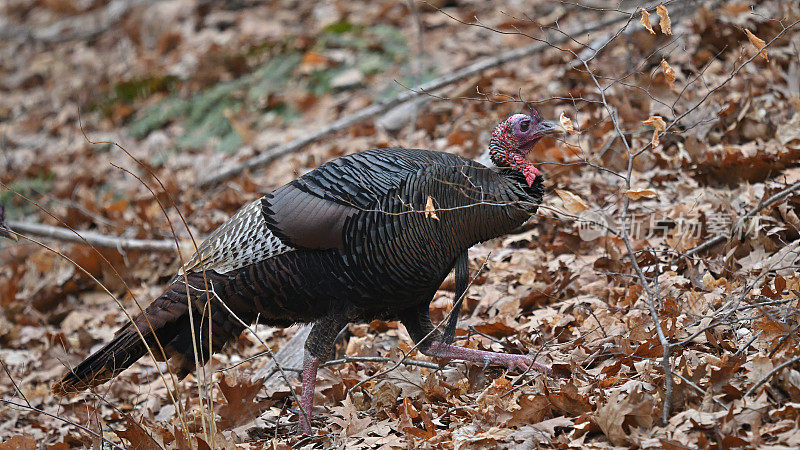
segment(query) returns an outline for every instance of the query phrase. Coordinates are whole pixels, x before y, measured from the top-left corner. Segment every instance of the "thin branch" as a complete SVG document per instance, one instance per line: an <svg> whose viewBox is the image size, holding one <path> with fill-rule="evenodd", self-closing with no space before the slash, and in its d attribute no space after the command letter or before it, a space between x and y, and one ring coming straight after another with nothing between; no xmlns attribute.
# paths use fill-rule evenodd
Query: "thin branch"
<svg viewBox="0 0 800 450"><path fill-rule="evenodd" d="M107 439L97 432L75 422L32 406L25 405L4 399L0 399L0 402L16 407L25 409L29 409L33 411L53 418L74 426L102 440L106 444L114 448L125 450L123 447Z"/></svg>
<svg viewBox="0 0 800 450"><path fill-rule="evenodd" d="M744 397L747 397L754 393L757 389L771 378L775 374L779 371L799 361L800 361L800 355L799 355L789 360L788 360L776 367L758 381L745 393Z"/></svg>
<svg viewBox="0 0 800 450"><path fill-rule="evenodd" d="M380 363L393 362L395 361L388 357L354 357L345 355L343 358L327 361L319 366L320 368L351 363L361 363L365 362L374 363ZM401 364L409 366L416 366L436 370L440 370L443 366L439 364L425 361L421 361L410 359L402 359ZM283 370L286 371L301 373L303 369L301 368L290 368L284 367ZM272 373L277 373L279 369L275 368ZM233 367L230 367L223 370L228 370Z"/></svg>
<svg viewBox="0 0 800 450"><path fill-rule="evenodd" d="M26 403L28 407L33 408L30 402L26 396L20 388L2 358L0 358L0 364L9 378L14 387L18 394Z"/></svg>
<svg viewBox="0 0 800 450"><path fill-rule="evenodd" d="M8 221L6 225L10 229L22 234L36 236L60 241L76 243L120 250L134 250L168 252L174 252L176 247L174 241L170 240L142 239L129 238L118 236L112 236L90 231L74 231L67 228L42 224L18 221Z"/></svg>
<svg viewBox="0 0 800 450"><path fill-rule="evenodd" d="M706 395L707 391L703 389L696 384L679 373L675 372L674 374L685 382L689 386L697 391L702 395ZM725 405L717 399L712 396L711 398L716 404L724 409L726 409Z"/></svg>

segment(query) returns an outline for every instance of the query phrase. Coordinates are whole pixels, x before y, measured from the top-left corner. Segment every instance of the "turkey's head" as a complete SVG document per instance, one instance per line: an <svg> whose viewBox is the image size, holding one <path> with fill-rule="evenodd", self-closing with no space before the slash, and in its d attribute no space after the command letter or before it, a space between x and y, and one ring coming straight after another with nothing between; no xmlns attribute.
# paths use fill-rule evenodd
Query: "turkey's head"
<svg viewBox="0 0 800 450"><path fill-rule="evenodd" d="M532 107L530 115L522 114L514 114L497 126L493 132L489 147L490 158L498 167L511 169L522 174L530 187L534 181L540 174L538 169L526 159L526 156L538 141L545 135L560 132L560 128L555 123L543 120L540 114Z"/></svg>

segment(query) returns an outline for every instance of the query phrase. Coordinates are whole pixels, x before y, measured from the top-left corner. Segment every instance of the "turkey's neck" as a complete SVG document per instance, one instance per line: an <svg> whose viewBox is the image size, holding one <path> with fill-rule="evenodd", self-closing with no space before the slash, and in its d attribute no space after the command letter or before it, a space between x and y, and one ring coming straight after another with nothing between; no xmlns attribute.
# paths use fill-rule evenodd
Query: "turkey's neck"
<svg viewBox="0 0 800 450"><path fill-rule="evenodd" d="M517 170L510 168L500 168L500 174L513 185L512 191L514 195L518 196L521 203L531 203L534 212L542 200L544 192L543 184L543 178L541 175L537 176L533 183L529 185L525 176Z"/></svg>
<svg viewBox="0 0 800 450"><path fill-rule="evenodd" d="M475 244L512 232L527 221L536 211L543 196L542 176L537 177L529 186L524 175L510 168L501 168L492 182L483 185L481 191L483 195L480 201L476 196L464 202L474 204L471 208L454 211L455 216L464 215L455 220L461 223L457 228L461 230L458 235L460 247L467 248Z"/></svg>

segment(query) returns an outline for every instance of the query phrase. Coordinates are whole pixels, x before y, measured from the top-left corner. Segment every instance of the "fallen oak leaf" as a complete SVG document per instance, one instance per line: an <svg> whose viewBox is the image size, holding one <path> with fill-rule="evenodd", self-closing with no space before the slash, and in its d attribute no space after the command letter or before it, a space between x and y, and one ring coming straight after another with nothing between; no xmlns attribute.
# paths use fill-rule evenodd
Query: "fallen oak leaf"
<svg viewBox="0 0 800 450"><path fill-rule="evenodd" d="M745 28L745 32L751 44L756 47L756 49L760 52L760 56L764 58L767 62L769 59L767 53L765 41L761 39L756 36L749 30Z"/></svg>
<svg viewBox="0 0 800 450"><path fill-rule="evenodd" d="M554 413L559 413L566 416L579 416L591 410L592 407L587 396L580 393L574 381L570 379L556 392L546 392L546 394Z"/></svg>
<svg viewBox="0 0 800 450"><path fill-rule="evenodd" d="M114 430L114 433L121 439L127 440L130 444L130 448L133 448L145 450L158 450L164 448L163 443L157 440L158 435L148 433L143 425L134 421L131 417L126 415L124 417L127 425L125 429Z"/></svg>
<svg viewBox="0 0 800 450"><path fill-rule="evenodd" d="M620 390L613 391L604 404L596 409L591 418L614 445L621 446L631 442L627 429L637 427L648 428L652 426L655 400L651 395L642 391L639 386L626 395Z"/></svg>
<svg viewBox="0 0 800 450"><path fill-rule="evenodd" d="M257 417L265 410L275 402L271 401L254 401L255 397L263 386L264 378L256 380L242 380L240 383L228 384L227 379L223 379L219 384L220 391L223 395L227 403L218 407L217 412L220 417L219 425L224 429L229 429L248 422Z"/></svg>
<svg viewBox="0 0 800 450"><path fill-rule="evenodd" d="M632 200L636 201L642 198L652 198L657 197L657 192L653 190L649 189L630 189L623 192L623 194Z"/></svg>
<svg viewBox="0 0 800 450"><path fill-rule="evenodd" d="M342 428L341 432L344 437L351 437L359 433L367 428L373 421L368 417L360 418L358 411L348 396L343 402L341 406L332 407L331 409L342 417L331 416L329 420Z"/></svg>
<svg viewBox="0 0 800 450"><path fill-rule="evenodd" d="M556 436L556 428L568 428L576 426L573 420L569 418L562 416L543 421L532 425L535 429L542 431L552 438Z"/></svg>
<svg viewBox="0 0 800 450"><path fill-rule="evenodd" d="M660 18L660 27L663 34L668 35L672 35L671 26L671 21L669 17L668 12L666 7L662 5L658 5L656 13Z"/></svg>
<svg viewBox="0 0 800 450"><path fill-rule="evenodd" d="M550 402L546 395L524 395L519 398L519 403L520 409L516 410L511 413L512 417L508 423L511 426L518 426L522 424L537 424L541 422L552 413ZM550 430L548 434L552 436L554 430ZM546 426L542 431L548 430Z"/></svg>
<svg viewBox="0 0 800 450"><path fill-rule="evenodd" d="M577 130L575 130L573 125L571 119L568 117L562 112L559 119L561 126L570 134L580 134L581 132Z"/></svg>
<svg viewBox="0 0 800 450"><path fill-rule="evenodd" d="M641 9L641 17L640 22L649 32L651 34L655 35L656 33L652 27L650 23L650 15L646 9L642 8Z"/></svg>
<svg viewBox="0 0 800 450"><path fill-rule="evenodd" d="M555 193L560 197L563 203L566 210L571 213L578 213L589 209L589 205L585 201L575 194L571 192L559 189L555 189Z"/></svg>

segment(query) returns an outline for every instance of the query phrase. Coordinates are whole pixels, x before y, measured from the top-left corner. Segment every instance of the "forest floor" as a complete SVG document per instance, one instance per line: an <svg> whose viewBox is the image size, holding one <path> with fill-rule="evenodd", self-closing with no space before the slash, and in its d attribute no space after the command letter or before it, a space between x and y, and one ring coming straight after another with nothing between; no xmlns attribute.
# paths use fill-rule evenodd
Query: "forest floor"
<svg viewBox="0 0 800 450"><path fill-rule="evenodd" d="M630 2L490 2L467 0L421 2L114 0L17 0L0 3L0 204L15 240L0 238L0 449L85 447L188 448L530 448L534 447L711 448L800 447L800 205L800 6L795 2L700 1ZM265 386L260 376L269 362L261 341L275 351L285 347L299 328L253 327L199 373L174 384L163 379L152 361L143 360L94 392L63 398L50 393L51 384L127 322L123 309L134 313L161 292L191 251L191 239L206 236L244 204L335 157L374 147L400 146L435 149L480 159L495 125L510 114L526 111L526 100L571 131L561 139L544 139L528 156L546 176L547 193L536 217L514 234L475 246L470 253L471 284L459 324L458 343L471 347L535 355L554 375L524 374L454 362L437 369L415 350L404 328L394 321L352 325L337 351L338 364L320 369L313 436L300 436L290 386L276 373ZM326 130L329 124L482 60L538 44L528 55L476 72L277 157L266 163L218 181L211 178L279 145ZM70 243L51 234L54 227L110 238L112 246ZM453 283L449 278L431 303L433 321L442 320L451 308ZM151 249L132 249L123 238L150 240ZM297 366L285 367L292 388L298 391Z"/></svg>

